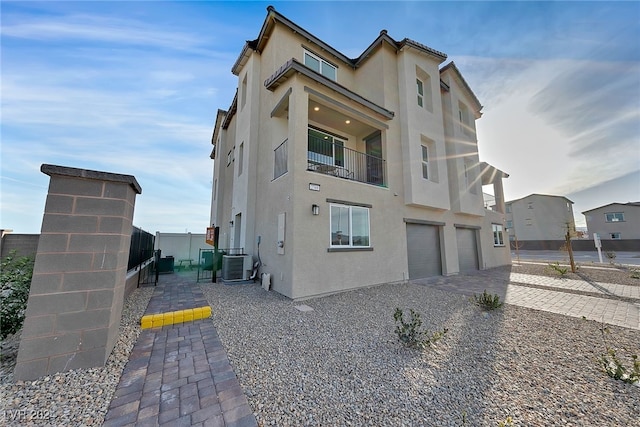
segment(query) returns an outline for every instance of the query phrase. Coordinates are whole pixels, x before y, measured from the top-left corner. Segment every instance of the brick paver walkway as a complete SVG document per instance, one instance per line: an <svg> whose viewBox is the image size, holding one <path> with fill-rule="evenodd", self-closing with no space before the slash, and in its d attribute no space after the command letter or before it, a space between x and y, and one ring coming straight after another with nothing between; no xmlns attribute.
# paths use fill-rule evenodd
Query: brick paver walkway
<svg viewBox="0 0 640 427"><path fill-rule="evenodd" d="M640 330L640 287L548 277L517 273L513 273L508 269L496 268L463 275L418 279L411 282L435 288L469 295L480 294L486 289L488 293L499 295L506 303L548 312L588 319L633 329Z"/></svg>
<svg viewBox="0 0 640 427"><path fill-rule="evenodd" d="M202 320L143 330L133 349L105 418L104 426L207 426L252 427L258 425L244 395L211 319ZM145 314L175 311L209 305L197 284L176 274L161 276Z"/></svg>

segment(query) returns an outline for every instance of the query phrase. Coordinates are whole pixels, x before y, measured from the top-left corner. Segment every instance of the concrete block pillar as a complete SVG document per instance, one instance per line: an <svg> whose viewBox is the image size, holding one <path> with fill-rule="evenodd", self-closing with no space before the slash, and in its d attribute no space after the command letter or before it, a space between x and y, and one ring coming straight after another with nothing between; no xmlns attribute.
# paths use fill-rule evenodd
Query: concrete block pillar
<svg viewBox="0 0 640 427"><path fill-rule="evenodd" d="M103 366L116 343L123 304L135 199L142 189L133 176L43 164L40 171L51 176L26 313L14 376L16 380L30 380L46 375L74 369Z"/></svg>

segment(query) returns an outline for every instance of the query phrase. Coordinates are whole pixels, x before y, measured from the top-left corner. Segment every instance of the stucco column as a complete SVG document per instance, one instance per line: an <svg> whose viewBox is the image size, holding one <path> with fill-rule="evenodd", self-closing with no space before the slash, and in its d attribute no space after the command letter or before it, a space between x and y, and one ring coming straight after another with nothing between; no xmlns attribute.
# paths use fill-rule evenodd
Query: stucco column
<svg viewBox="0 0 640 427"><path fill-rule="evenodd" d="M124 299L125 285L135 200L136 195L141 193L141 188L133 176L44 164L40 171L50 176L50 181L20 346L14 376L16 380L29 380L57 372L104 365L116 342Z"/></svg>
<svg viewBox="0 0 640 427"><path fill-rule="evenodd" d="M505 214L505 205L503 185L502 179L501 175L494 180L493 185L495 202L496 210L501 213Z"/></svg>

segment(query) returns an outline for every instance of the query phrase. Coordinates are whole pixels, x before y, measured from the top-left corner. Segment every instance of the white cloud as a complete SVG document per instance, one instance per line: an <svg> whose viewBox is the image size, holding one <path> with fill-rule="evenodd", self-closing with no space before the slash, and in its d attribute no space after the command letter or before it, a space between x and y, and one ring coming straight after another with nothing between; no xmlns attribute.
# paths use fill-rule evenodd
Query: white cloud
<svg viewBox="0 0 640 427"><path fill-rule="evenodd" d="M640 70L637 63L604 63L596 61L556 60L506 60L466 57L456 61L485 106L483 118L477 122L481 157L511 175L505 183L506 198L517 198L532 193L567 194L616 178L639 168L640 150L639 128Z"/></svg>
<svg viewBox="0 0 640 427"><path fill-rule="evenodd" d="M203 43L202 37L168 28L164 29L157 29L142 22L134 20L84 14L51 17L27 18L31 22L4 22L0 33L4 37L9 37L36 40L49 42L53 41L76 40L102 42L113 44L149 46L179 50L198 50Z"/></svg>

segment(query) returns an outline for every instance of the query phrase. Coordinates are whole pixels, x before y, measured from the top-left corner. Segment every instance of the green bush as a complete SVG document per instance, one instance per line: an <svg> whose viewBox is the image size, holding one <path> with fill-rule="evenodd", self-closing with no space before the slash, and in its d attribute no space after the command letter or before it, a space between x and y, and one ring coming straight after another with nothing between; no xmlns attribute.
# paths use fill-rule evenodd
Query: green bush
<svg viewBox="0 0 640 427"><path fill-rule="evenodd" d="M403 312L400 308L396 308L394 315L394 318L396 322L396 329L395 331L399 339L405 346L415 348L424 348L434 343L443 337L449 330L445 328L440 332L435 332L429 336L429 332L420 330L421 323L420 314L411 309L410 310L410 318L408 323L404 321L404 316Z"/></svg>
<svg viewBox="0 0 640 427"><path fill-rule="evenodd" d="M609 346L606 339L606 334L610 333L610 329L603 324L600 328L601 333L606 352L602 354L599 361L602 371L606 373L609 377L622 381L629 384L640 384L640 361L637 354L631 352L630 357L632 361L631 367L627 367L617 354L615 349Z"/></svg>
<svg viewBox="0 0 640 427"><path fill-rule="evenodd" d="M27 303L33 270L34 262L32 258L26 257L17 257L15 251L11 251L9 255L0 261L0 279L2 288L0 294L0 338L3 339L7 336L16 332L21 328L24 320Z"/></svg>
<svg viewBox="0 0 640 427"><path fill-rule="evenodd" d="M548 267L558 273L561 277L565 277L565 276L568 272L568 267L561 267L558 261L554 263L550 263L549 262Z"/></svg>
<svg viewBox="0 0 640 427"><path fill-rule="evenodd" d="M475 295L473 296L472 301L477 305L486 310L494 310L499 308L503 306L503 302L500 301L500 297L496 294L492 295L487 293L486 288L481 296Z"/></svg>

